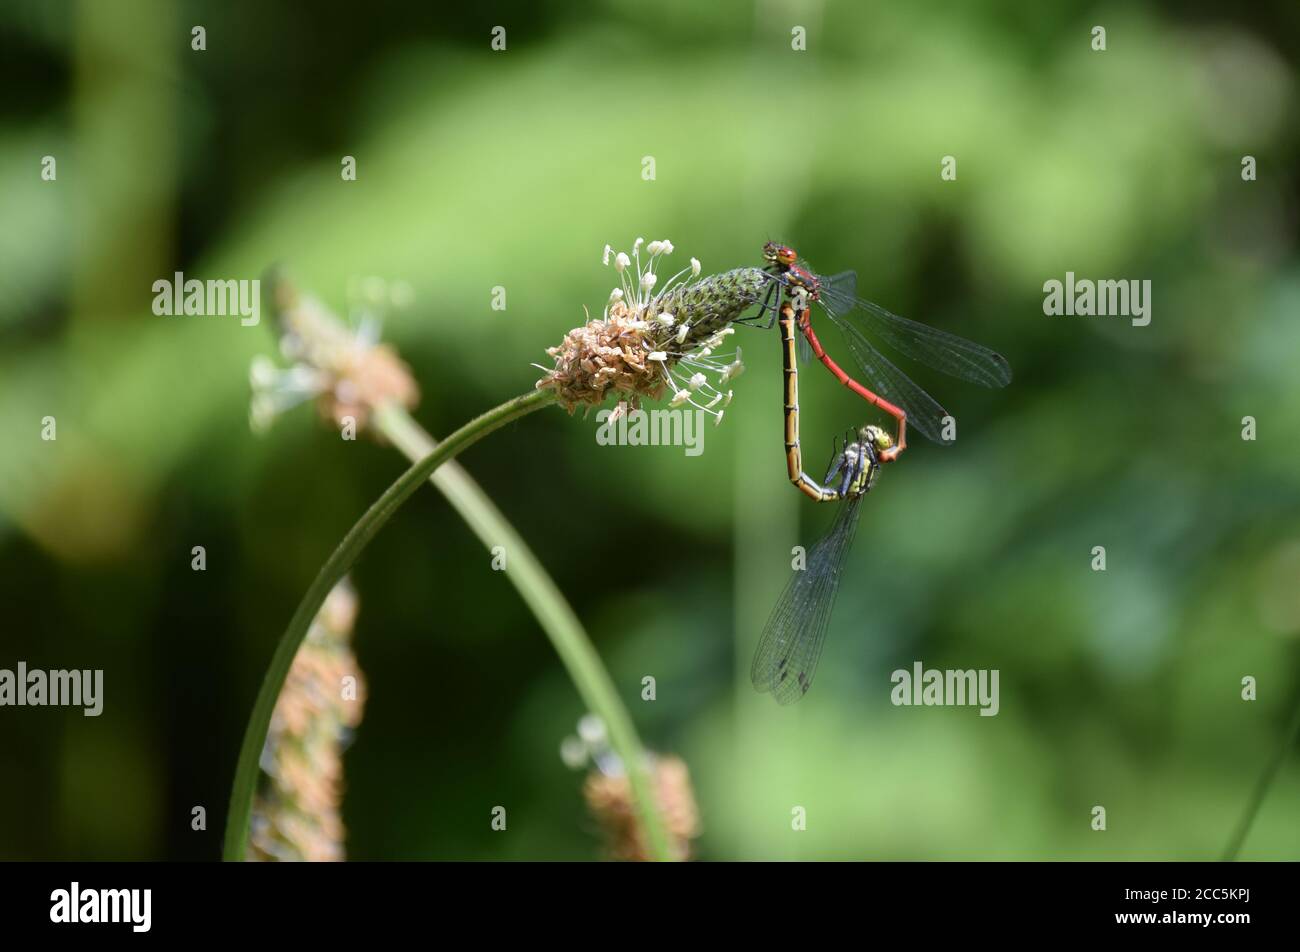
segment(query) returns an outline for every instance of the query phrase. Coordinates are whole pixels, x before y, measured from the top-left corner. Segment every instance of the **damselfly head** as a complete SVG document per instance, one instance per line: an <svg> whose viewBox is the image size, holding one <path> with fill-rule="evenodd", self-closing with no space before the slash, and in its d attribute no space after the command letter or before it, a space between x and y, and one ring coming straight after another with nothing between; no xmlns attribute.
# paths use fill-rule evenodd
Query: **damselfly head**
<svg viewBox="0 0 1300 952"><path fill-rule="evenodd" d="M892 437L882 429L874 425L868 425L860 429L858 436L861 441L871 446L878 452L890 449L894 444Z"/></svg>
<svg viewBox="0 0 1300 952"><path fill-rule="evenodd" d="M770 241L764 244L763 253L764 259L768 262L786 268L792 265L797 261L798 255L792 248Z"/></svg>

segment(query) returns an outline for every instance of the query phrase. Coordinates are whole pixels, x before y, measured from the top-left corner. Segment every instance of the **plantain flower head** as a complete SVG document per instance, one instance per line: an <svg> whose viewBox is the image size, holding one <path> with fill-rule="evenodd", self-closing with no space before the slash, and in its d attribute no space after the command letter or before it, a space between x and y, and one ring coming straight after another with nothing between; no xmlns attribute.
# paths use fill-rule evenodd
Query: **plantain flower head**
<svg viewBox="0 0 1300 952"><path fill-rule="evenodd" d="M596 715L588 714L579 721L577 735L566 738L561 745L561 759L573 770L589 769L582 791L588 807L604 833L606 850L612 858L627 861L647 860L651 853L637 813L630 783L622 761L610 747L604 724ZM679 757L646 752L645 758L646 771L669 837L669 844L674 860L690 859L691 841L700 834L699 815L687 766Z"/></svg>
<svg viewBox="0 0 1300 952"><path fill-rule="evenodd" d="M689 406L713 415L718 423L734 392L724 386L744 369L740 348L719 354L735 331L730 322L760 300L772 278L759 269L746 268L699 280L701 265L696 258L664 280L660 278L675 247L667 238L648 242L638 237L630 255L606 245L601 259L607 267L611 262L617 279L601 317L570 331L559 345L546 350L555 363L537 383L537 387L555 389L561 402L571 413L580 405L598 405L614 394L635 409L642 398L667 399L671 407Z"/></svg>
<svg viewBox="0 0 1300 952"><path fill-rule="evenodd" d="M418 402L418 388L406 364L390 346L379 342L379 314L386 308L408 307L411 296L409 285L368 277L350 289L356 320L350 327L313 298L301 294L284 278L275 274L269 279L277 322L281 329L280 350L291 365L283 368L266 356L255 357L249 372L253 395L250 410L250 422L254 431L265 431L279 414L307 400L315 399L322 416L340 425L350 418L363 430L375 410L389 402L410 409Z"/></svg>

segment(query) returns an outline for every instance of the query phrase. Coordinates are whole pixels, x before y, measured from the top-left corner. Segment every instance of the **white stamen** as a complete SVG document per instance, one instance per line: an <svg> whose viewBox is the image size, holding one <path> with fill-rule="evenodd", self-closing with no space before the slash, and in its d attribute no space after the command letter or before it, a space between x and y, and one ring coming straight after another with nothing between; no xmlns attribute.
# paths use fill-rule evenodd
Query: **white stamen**
<svg viewBox="0 0 1300 952"><path fill-rule="evenodd" d="M721 383L725 383L739 376L743 373L744 367L741 357L741 349L737 347L736 360L724 367L721 377Z"/></svg>
<svg viewBox="0 0 1300 952"><path fill-rule="evenodd" d="M293 361L302 357L306 349L300 336L292 332L284 334L280 341L280 350L282 355L287 360Z"/></svg>
<svg viewBox="0 0 1300 952"><path fill-rule="evenodd" d="M576 770L584 768L588 761L588 754L587 745L579 738L575 736L570 736L565 738L561 745L560 756L563 763L571 769Z"/></svg>
<svg viewBox="0 0 1300 952"><path fill-rule="evenodd" d="M277 377L277 370L273 362L267 357L260 355L253 359L250 368L250 384L256 390L263 390L270 389L274 384Z"/></svg>
<svg viewBox="0 0 1300 952"><path fill-rule="evenodd" d="M604 743L606 736L606 728L601 718L593 714L585 714L578 723L578 735L589 745L598 745Z"/></svg>

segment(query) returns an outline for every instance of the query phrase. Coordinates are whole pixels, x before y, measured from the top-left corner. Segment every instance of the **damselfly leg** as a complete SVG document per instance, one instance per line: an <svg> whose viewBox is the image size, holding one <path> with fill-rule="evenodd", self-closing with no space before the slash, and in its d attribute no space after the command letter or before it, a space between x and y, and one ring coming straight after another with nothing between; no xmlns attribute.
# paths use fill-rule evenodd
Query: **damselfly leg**
<svg viewBox="0 0 1300 952"><path fill-rule="evenodd" d="M756 311L736 319L733 323L769 329L778 317L782 294L783 283L774 276L767 288L763 298L758 304Z"/></svg>

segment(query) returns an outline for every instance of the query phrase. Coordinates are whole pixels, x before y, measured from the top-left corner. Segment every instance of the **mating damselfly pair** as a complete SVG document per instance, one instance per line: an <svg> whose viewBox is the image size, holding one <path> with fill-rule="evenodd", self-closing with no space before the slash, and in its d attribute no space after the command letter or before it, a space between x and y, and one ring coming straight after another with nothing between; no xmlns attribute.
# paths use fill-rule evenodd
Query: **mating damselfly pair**
<svg viewBox="0 0 1300 952"><path fill-rule="evenodd" d="M950 444L949 414L927 393L879 351L871 339L872 335L903 355L949 375L988 387L1003 387L1011 381L1011 368L1000 354L960 337L901 317L856 296L856 275L851 271L824 278L816 273L789 247L770 242L764 248L766 284L756 313L735 322L780 325L784 378L784 428L788 478L798 489L816 501L841 505L829 529L810 550L804 568L795 570L763 629L751 669L751 680L759 692L770 692L781 705L799 700L810 688L822 650L845 560L857 528L860 502L873 485L883 464L896 460L905 448L908 423L933 443ZM841 383L895 420L895 437L874 425L862 426L836 442L825 478L818 482L803 470L799 426L797 338ZM812 325L811 306L814 302L841 331L856 365L871 387L851 377L827 354Z"/></svg>
<svg viewBox="0 0 1300 952"><path fill-rule="evenodd" d="M952 417L877 348L874 339L907 357L947 374L988 387L1004 387L1012 377L1006 360L991 350L957 336L898 316L857 296L854 272L821 277L789 247L770 242L763 247L764 266L741 268L701 278L698 260L661 283L656 264L673 251L669 240L646 243L647 261L641 257L643 239L637 239L631 256L605 248L603 263L614 265L622 285L613 290L604 317L570 331L560 346L548 349L556 364L537 385L556 389L558 401L569 409L602 403L611 391L629 394L633 408L641 397L658 398L671 388L670 407L690 405L721 420L732 391L721 389L743 369L738 347L734 359L715 353L738 326L779 326L784 377L784 433L788 477L797 488L815 501L840 505L829 532L810 550L805 568L795 571L763 631L751 672L754 686L784 704L800 699L812 684L847 553L856 529L860 503L884 465L897 460L907 445L908 427L942 446L955 439ZM804 471L799 429L798 350L802 347L848 388L894 420L894 434L874 425L855 427L835 445L827 475L819 481ZM827 352L814 329L813 304L841 331L862 380L844 371Z"/></svg>

